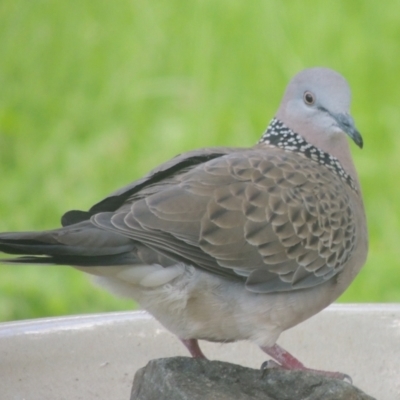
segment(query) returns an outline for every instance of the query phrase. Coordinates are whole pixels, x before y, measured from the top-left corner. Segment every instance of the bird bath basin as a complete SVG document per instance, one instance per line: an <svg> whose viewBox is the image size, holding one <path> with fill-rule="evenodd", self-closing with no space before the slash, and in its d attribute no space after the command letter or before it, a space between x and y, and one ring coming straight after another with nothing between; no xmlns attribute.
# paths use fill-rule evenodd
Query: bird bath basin
<svg viewBox="0 0 400 400"><path fill-rule="evenodd" d="M186 350L176 338L144 311L86 315L0 323L0 398L18 400L69 399L129 399L132 380L137 369L144 366L150 359L180 355L187 355ZM354 384L364 391L380 400L391 400L400 399L400 305L390 304L366 304L333 305L300 325L284 333L279 340L280 344L310 367L345 372L353 378ZM218 359L257 368L268 358L254 344L243 342L228 344L217 344L201 342L202 349L210 359Z"/></svg>

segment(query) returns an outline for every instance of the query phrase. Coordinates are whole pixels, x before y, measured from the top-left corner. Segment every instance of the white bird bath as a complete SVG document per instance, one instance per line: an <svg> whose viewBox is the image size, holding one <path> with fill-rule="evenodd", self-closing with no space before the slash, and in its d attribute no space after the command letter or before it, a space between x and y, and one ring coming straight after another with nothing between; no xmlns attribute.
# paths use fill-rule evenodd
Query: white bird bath
<svg viewBox="0 0 400 400"><path fill-rule="evenodd" d="M78 399L129 399L132 380L137 369L144 366L150 359L188 354L183 346L176 338L145 312L124 312L31 320L5 323L0 324L0 398L9 400ZM348 305L333 305L307 321L284 333L278 342L308 366L314 368L339 371L349 374L357 387L380 400L400 400L400 304L368 304ZM217 359L257 368L268 358L256 345L246 342L227 344L200 343L205 353L211 359Z"/></svg>

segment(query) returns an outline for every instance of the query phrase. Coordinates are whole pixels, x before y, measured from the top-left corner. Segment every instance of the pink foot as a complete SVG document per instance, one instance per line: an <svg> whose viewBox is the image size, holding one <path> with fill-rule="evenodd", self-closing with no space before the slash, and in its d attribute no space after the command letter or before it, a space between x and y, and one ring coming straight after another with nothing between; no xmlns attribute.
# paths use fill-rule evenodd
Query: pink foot
<svg viewBox="0 0 400 400"><path fill-rule="evenodd" d="M279 364L272 361L267 361L262 364L261 369L264 370L268 368L272 368L276 367L285 369L290 370L300 370L312 372L318 374L337 379L343 380L347 380L352 383L351 377L345 374L337 372L325 371L318 370L312 369L306 367L298 360L288 352L277 344L276 344L271 347L261 347L261 349L276 360Z"/></svg>
<svg viewBox="0 0 400 400"><path fill-rule="evenodd" d="M206 358L200 348L198 343L197 339L180 339L181 341L189 351L193 358L202 358L206 359Z"/></svg>

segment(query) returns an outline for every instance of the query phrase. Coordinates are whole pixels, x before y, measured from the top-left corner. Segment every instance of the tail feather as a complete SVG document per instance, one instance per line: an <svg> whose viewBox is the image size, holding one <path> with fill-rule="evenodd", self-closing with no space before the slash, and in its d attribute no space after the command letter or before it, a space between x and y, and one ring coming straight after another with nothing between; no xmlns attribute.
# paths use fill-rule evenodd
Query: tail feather
<svg viewBox="0 0 400 400"><path fill-rule="evenodd" d="M11 264L32 264L45 265L49 264L54 265L64 265L84 267L114 266L123 265L133 265L138 263L137 257L132 253L123 253L119 254L106 256L32 256L24 256L12 258L8 258L0 259L0 263Z"/></svg>
<svg viewBox="0 0 400 400"><path fill-rule="evenodd" d="M2 236L4 234L0 234L0 251L4 253L11 254L20 254L39 255L63 253L72 251L66 246L59 245L53 244L47 244L38 240L20 239L3 239Z"/></svg>
<svg viewBox="0 0 400 400"><path fill-rule="evenodd" d="M92 266L134 264L138 261L135 255L135 245L133 241L121 235L98 228L88 222L83 222L78 224L54 230L35 232L12 232L0 233L0 252L15 255L22 255L22 257L4 259L0 261L15 264L57 264L77 266Z"/></svg>

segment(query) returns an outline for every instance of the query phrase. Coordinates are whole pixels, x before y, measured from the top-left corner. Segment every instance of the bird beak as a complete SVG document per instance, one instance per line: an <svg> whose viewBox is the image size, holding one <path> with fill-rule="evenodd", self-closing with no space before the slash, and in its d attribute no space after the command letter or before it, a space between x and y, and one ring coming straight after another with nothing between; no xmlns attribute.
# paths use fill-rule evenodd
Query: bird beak
<svg viewBox="0 0 400 400"><path fill-rule="evenodd" d="M350 114L339 113L341 114L331 114L333 118L334 118L338 125L344 132L348 134L351 139L355 142L355 144L361 148L363 147L363 140L361 135L357 129L356 129L354 121Z"/></svg>

